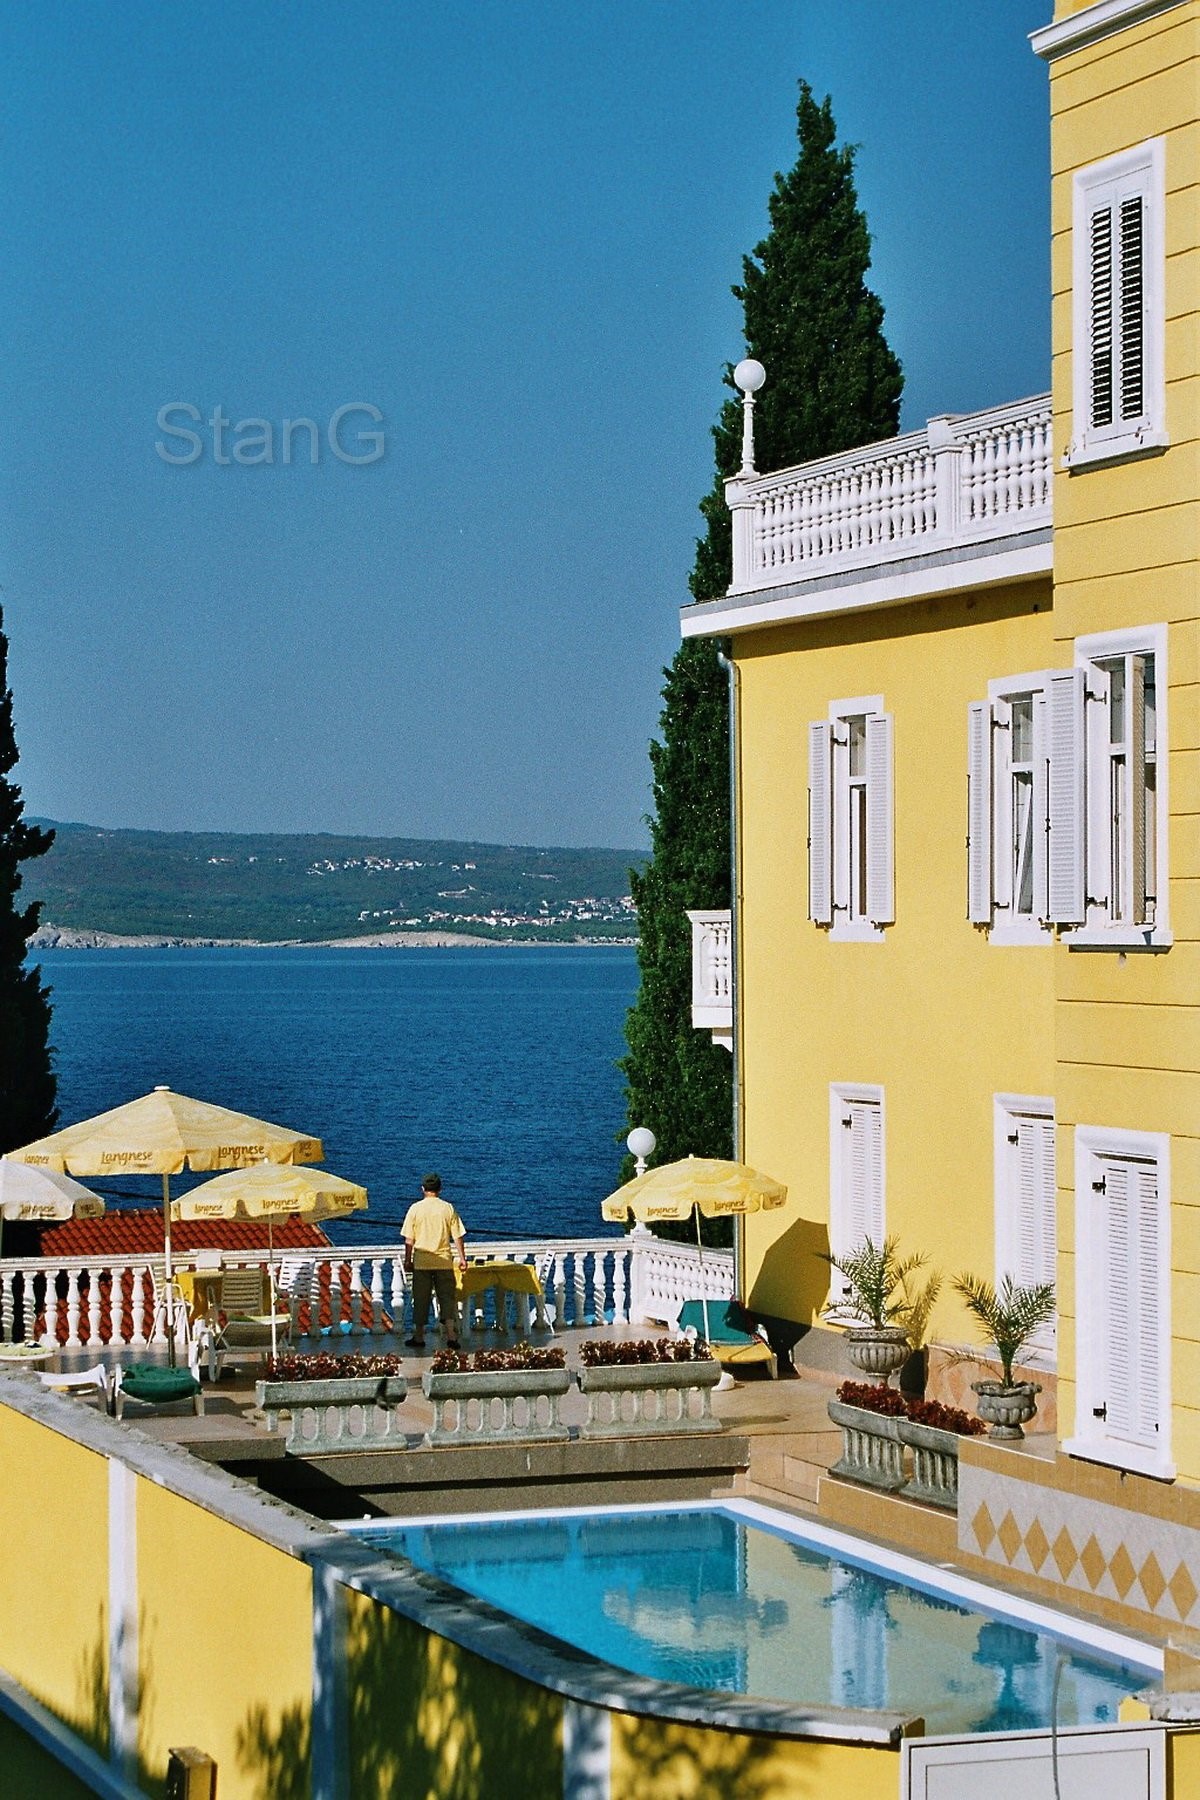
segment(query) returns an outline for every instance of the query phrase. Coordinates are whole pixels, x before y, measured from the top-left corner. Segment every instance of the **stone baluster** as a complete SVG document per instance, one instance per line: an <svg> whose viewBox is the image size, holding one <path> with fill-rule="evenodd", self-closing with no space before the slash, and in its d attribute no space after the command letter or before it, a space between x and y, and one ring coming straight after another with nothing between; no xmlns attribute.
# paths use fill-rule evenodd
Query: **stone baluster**
<svg viewBox="0 0 1200 1800"><path fill-rule="evenodd" d="M582 1253L577 1252L573 1258L573 1286L574 1322L578 1327L586 1323L586 1272L585 1259Z"/></svg>
<svg viewBox="0 0 1200 1800"><path fill-rule="evenodd" d="M371 1334L376 1335L383 1335L385 1331L384 1316L385 1309L384 1292L384 1258L376 1257L371 1259L370 1264Z"/></svg>
<svg viewBox="0 0 1200 1800"><path fill-rule="evenodd" d="M81 1304L80 1283L81 1271L77 1267L67 1271L67 1289L66 1306L67 1336L65 1342L66 1348L79 1348L82 1344L79 1328ZM47 1319L48 1329L51 1322Z"/></svg>
<svg viewBox="0 0 1200 1800"><path fill-rule="evenodd" d="M130 1299L131 1323L130 1346L136 1348L145 1348L149 1341L146 1328L147 1292L150 1285L151 1269L145 1264L135 1264L132 1269L132 1283Z"/></svg>
<svg viewBox="0 0 1200 1800"><path fill-rule="evenodd" d="M6 1269L0 1272L0 1342L13 1342L14 1303L13 1284L13 1274L11 1270Z"/></svg>

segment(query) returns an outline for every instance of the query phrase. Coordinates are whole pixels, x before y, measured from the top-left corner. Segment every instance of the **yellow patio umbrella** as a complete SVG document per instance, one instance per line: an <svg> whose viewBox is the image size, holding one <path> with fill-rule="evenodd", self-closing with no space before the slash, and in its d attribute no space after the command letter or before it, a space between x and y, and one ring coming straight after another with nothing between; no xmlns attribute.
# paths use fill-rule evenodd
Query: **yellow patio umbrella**
<svg viewBox="0 0 1200 1800"><path fill-rule="evenodd" d="M162 1175L168 1352L174 1362L170 1176L187 1168L199 1172L240 1168L263 1161L288 1165L322 1161L324 1151L319 1139L174 1092L162 1085L146 1096L66 1128L9 1153L12 1161L82 1176Z"/></svg>
<svg viewBox="0 0 1200 1800"><path fill-rule="evenodd" d="M691 1157L651 1168L614 1192L602 1202L602 1217L609 1222L627 1222L631 1217L644 1224L660 1220L684 1221L695 1212L697 1246L702 1265L703 1253L700 1231L700 1215L710 1218L749 1213L783 1206L787 1196L787 1186L741 1162ZM707 1297L701 1296L707 1337L709 1326Z"/></svg>
<svg viewBox="0 0 1200 1800"><path fill-rule="evenodd" d="M306 1167L280 1166L264 1161L245 1169L236 1169L205 1182L170 1204L175 1221L192 1221L214 1218L267 1220L269 1269L272 1300L271 1336L273 1356L277 1347L274 1297L276 1288L273 1242L273 1220L280 1217L305 1216L313 1222L345 1215L367 1207L368 1199L365 1188L322 1170Z"/></svg>
<svg viewBox="0 0 1200 1800"><path fill-rule="evenodd" d="M106 1204L102 1198L66 1175L55 1170L28 1166L5 1156L0 1159L0 1237L4 1221L64 1220L71 1217L93 1218L104 1214Z"/></svg>

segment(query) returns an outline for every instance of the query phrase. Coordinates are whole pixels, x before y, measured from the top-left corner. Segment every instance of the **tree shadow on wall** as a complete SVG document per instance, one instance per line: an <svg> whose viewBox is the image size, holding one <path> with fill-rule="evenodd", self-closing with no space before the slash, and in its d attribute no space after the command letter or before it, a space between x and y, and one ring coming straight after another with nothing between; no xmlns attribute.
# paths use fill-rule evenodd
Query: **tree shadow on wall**
<svg viewBox="0 0 1200 1800"><path fill-rule="evenodd" d="M347 1596L344 1727L336 1753L345 1766L343 1792L357 1800L562 1800L561 1701L554 1695L429 1632L381 1604L355 1593ZM275 1723L262 1707L249 1711L238 1735L238 1765L254 1785L255 1800L309 1800L314 1746L307 1708L291 1708Z"/></svg>
<svg viewBox="0 0 1200 1800"><path fill-rule="evenodd" d="M621 1759L621 1800L809 1800L835 1800L829 1764L804 1770L801 1763L808 1746L713 1729L704 1733L702 1753L698 1754L698 1728L657 1719L635 1719L623 1723L624 1744ZM870 1792L895 1792L899 1774L893 1760L890 1768L880 1768L880 1784Z"/></svg>

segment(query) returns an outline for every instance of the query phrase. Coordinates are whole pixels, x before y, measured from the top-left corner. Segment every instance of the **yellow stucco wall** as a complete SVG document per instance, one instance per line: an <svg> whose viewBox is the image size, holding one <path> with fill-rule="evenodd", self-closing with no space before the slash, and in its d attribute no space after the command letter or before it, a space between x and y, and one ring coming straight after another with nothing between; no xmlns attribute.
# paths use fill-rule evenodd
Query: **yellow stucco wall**
<svg viewBox="0 0 1200 1800"><path fill-rule="evenodd" d="M99 1752L107 1751L108 1663L107 1653L108 1479L106 1459L0 1406L0 1469L4 1470L0 1557L0 1667L15 1674L24 1687Z"/></svg>
<svg viewBox="0 0 1200 1800"><path fill-rule="evenodd" d="M625 1715L613 1721L611 1793L623 1800L748 1800L798 1800L807 1796L837 1796L837 1800L890 1800L899 1794L900 1752L847 1744L786 1741L709 1730Z"/></svg>
<svg viewBox="0 0 1200 1800"><path fill-rule="evenodd" d="M290 1771L287 1796L307 1795L307 1761L312 1683L312 1578L306 1564L153 1482L139 1477L136 1500L139 1673L139 1760L152 1776L163 1776L170 1745L197 1745L213 1756L221 1772L221 1792L229 1800L277 1792L264 1778L283 1745L301 1765Z"/></svg>
<svg viewBox="0 0 1200 1800"><path fill-rule="evenodd" d="M1055 1089L1059 1115L1060 1414L1064 1436L1072 1430L1074 1398L1074 1128L1077 1123L1170 1133L1172 1198L1172 1450L1181 1478L1200 1482L1200 925L1200 607L1196 569L1200 553L1200 127L1200 8L1191 0L1051 63L1053 382L1055 425L1055 662L1068 663L1075 635L1159 623L1168 624L1169 913L1174 945L1165 956L1055 953ZM1060 453L1072 435L1072 191L1075 171L1152 137L1165 138L1165 360L1168 450L1142 460L1067 472Z"/></svg>
<svg viewBox="0 0 1200 1800"><path fill-rule="evenodd" d="M998 1092L1041 1096L1053 1093L1053 952L1047 945L997 947L966 920L966 740L968 703L987 697L988 680L1044 668L1056 660L1047 582L749 634L734 641L741 691L741 996L745 1157L789 1184L787 1209L746 1220L747 1274L754 1305L809 1320L827 1298L828 1270L815 1253L828 1249L831 1082L877 1084L884 1088L886 1229L945 1269L993 1274L993 1096ZM878 693L895 720L896 920L879 943L836 942L807 919L807 724L827 718L830 701ZM935 1328L944 1334L970 1335L957 1304L948 1294L939 1305Z"/></svg>

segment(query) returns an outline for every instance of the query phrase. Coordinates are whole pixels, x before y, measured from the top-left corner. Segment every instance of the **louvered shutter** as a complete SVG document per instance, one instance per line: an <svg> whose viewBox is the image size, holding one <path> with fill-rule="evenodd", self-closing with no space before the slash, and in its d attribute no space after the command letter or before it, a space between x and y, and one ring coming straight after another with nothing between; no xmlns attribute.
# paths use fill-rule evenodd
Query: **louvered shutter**
<svg viewBox="0 0 1200 1800"><path fill-rule="evenodd" d="M1158 1442L1161 1399L1160 1308L1160 1250L1157 1166L1151 1163L1135 1162L1131 1169L1131 1192L1137 1263L1137 1348L1133 1430L1137 1441L1153 1448Z"/></svg>
<svg viewBox="0 0 1200 1800"><path fill-rule="evenodd" d="M1121 201L1119 216L1119 314L1120 417L1123 423L1139 419L1145 410L1144 247L1144 199L1138 193Z"/></svg>
<svg viewBox="0 0 1200 1800"><path fill-rule="evenodd" d="M895 916L894 881L893 715L868 715L866 722L867 844L867 913L871 924L893 923Z"/></svg>
<svg viewBox="0 0 1200 1800"><path fill-rule="evenodd" d="M972 923L988 924L992 922L993 894L993 828L992 709L988 703L972 703L968 710L968 918Z"/></svg>
<svg viewBox="0 0 1200 1800"><path fill-rule="evenodd" d="M1059 925L1082 924L1085 916L1085 793L1084 672L1079 669L1049 672L1047 679L1046 735L1048 840L1047 851L1048 918Z"/></svg>
<svg viewBox="0 0 1200 1800"><path fill-rule="evenodd" d="M860 1245L868 1236L875 1245L883 1243L882 1108L877 1100L856 1099L843 1102L843 1129L849 1141L842 1146L843 1225L849 1247Z"/></svg>
<svg viewBox="0 0 1200 1800"><path fill-rule="evenodd" d="M816 722L809 724L809 821L808 844L809 874L809 918L820 924L830 924L832 920L832 735L829 723Z"/></svg>
<svg viewBox="0 0 1200 1800"><path fill-rule="evenodd" d="M1114 367L1114 313L1113 208L1107 205L1092 211L1089 224L1090 282L1089 302L1090 326L1090 423L1094 429L1112 425L1114 413L1113 377Z"/></svg>
<svg viewBox="0 0 1200 1800"><path fill-rule="evenodd" d="M1033 812L1033 913L1038 921L1044 923L1048 916L1047 873L1048 845L1047 736L1047 703L1043 693L1034 696L1032 741L1033 759L1032 806Z"/></svg>
<svg viewBox="0 0 1200 1800"><path fill-rule="evenodd" d="M1129 764L1129 813L1131 830L1130 847L1130 916L1133 924L1145 924L1147 917L1147 843L1145 743L1146 739L1145 694L1146 656L1134 655L1130 660L1129 725L1130 741Z"/></svg>
<svg viewBox="0 0 1200 1800"><path fill-rule="evenodd" d="M1014 1278L1021 1285L1056 1283L1056 1201L1055 1128L1053 1118L1023 1116L1016 1119L1015 1241Z"/></svg>
<svg viewBox="0 0 1200 1800"><path fill-rule="evenodd" d="M1104 1185L1107 1247L1105 1294L1107 1311L1104 1336L1106 1362L1105 1423L1108 1435L1150 1448L1158 1448L1161 1401L1160 1299L1161 1267L1157 1165L1137 1159L1099 1158Z"/></svg>

